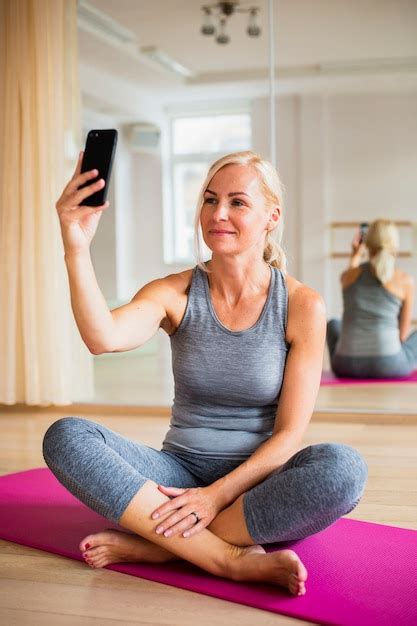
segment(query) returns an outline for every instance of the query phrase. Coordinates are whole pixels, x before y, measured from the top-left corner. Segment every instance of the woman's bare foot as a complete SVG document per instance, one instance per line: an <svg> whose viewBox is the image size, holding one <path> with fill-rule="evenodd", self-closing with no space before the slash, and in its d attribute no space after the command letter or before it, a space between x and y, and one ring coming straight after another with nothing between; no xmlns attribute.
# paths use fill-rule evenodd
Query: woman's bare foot
<svg viewBox="0 0 417 626"><path fill-rule="evenodd" d="M252 546L249 548L240 548L238 555L233 561L231 576L234 580L245 581L263 581L282 586L288 589L292 594L300 596L306 594L305 582L308 575L307 571L301 560L293 550L282 550L268 553L260 546Z"/></svg>
<svg viewBox="0 0 417 626"><path fill-rule="evenodd" d="M179 560L180 558L162 547L157 545L138 535L128 533L114 529L105 529L107 530L86 536L81 542L79 547L86 562L93 567L98 568L104 567L109 564L119 562L141 562L143 561L157 563L165 562L171 560ZM266 552L260 546L251 546L245 549L249 552L256 551ZM87 543L89 548L85 549Z"/></svg>
<svg viewBox="0 0 417 626"><path fill-rule="evenodd" d="M307 571L297 554L291 550L284 550L268 553L259 545L244 547L231 546L231 561L232 565L226 576L239 581L262 581L286 587L293 595L304 595L307 576ZM127 533L114 529L108 529L102 532L86 536L82 541L79 546L85 560L91 567L100 568L113 563L126 562L149 562L158 563L180 559L176 555L138 535ZM90 547L84 550L87 543Z"/></svg>
<svg viewBox="0 0 417 626"><path fill-rule="evenodd" d="M180 558L174 554L138 535L127 533L114 529L107 529L105 531L89 535L84 538L79 546L85 560L91 567L100 568L113 563L146 561L147 562L159 563ZM87 550L85 549L86 543L90 546Z"/></svg>

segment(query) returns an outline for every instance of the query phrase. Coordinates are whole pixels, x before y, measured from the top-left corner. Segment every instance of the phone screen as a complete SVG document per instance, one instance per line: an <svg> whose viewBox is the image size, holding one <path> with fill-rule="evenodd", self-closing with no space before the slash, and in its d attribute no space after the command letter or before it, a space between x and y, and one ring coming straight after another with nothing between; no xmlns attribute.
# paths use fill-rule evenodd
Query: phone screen
<svg viewBox="0 0 417 626"><path fill-rule="evenodd" d="M81 168L81 173L94 169L97 169L99 173L97 177L88 181L79 187L82 188L93 183L102 177L106 183L104 187L91 195L83 201L83 205L90 206L100 206L106 201L109 185L113 161L116 148L118 134L116 129L101 129L99 130L90 130L88 133Z"/></svg>
<svg viewBox="0 0 417 626"><path fill-rule="evenodd" d="M364 242L369 226L370 225L366 222L362 222L361 224L360 222L360 243Z"/></svg>

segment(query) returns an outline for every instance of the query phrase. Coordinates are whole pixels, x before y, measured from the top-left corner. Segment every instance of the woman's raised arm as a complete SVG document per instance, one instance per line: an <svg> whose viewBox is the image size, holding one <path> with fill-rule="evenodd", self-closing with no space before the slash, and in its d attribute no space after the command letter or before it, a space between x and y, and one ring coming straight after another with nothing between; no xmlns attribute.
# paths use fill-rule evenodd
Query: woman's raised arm
<svg viewBox="0 0 417 626"><path fill-rule="evenodd" d="M164 279L156 280L144 286L134 297L130 303L110 311L96 279L90 253L90 245L96 231L103 210L109 206L108 202L98 207L83 206L83 200L94 192L103 187L104 183L102 179L81 189L80 186L97 176L97 170L81 173L82 153L81 151L73 176L66 186L57 202L56 207L60 222L70 289L72 310L83 341L93 354L127 350L143 345L158 329L161 321L166 315L163 301L165 290Z"/></svg>

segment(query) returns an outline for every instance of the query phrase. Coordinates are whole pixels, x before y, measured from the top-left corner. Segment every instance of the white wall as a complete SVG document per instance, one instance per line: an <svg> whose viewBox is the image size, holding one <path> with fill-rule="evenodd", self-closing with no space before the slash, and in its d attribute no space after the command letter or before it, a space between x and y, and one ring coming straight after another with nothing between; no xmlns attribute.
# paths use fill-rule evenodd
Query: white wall
<svg viewBox="0 0 417 626"><path fill-rule="evenodd" d="M341 297L338 277L348 261L330 259L331 244L330 221L370 221L379 217L417 222L417 93L400 93L368 93L290 96L277 98L277 141L278 169L287 188L285 243L290 257L289 271L299 279L315 288L325 297L329 316L341 315ZM268 122L268 100L262 97L253 104L255 137L254 148L262 152L269 151ZM337 251L348 250L353 231L346 230L338 232L333 239ZM399 259L397 264L417 278L416 258ZM402 250L410 250L415 245L409 229L401 229Z"/></svg>
<svg viewBox="0 0 417 626"><path fill-rule="evenodd" d="M333 220L347 220L370 221L379 217L392 219L417 221L417 95L409 93L400 94L362 94L346 96L333 96L330 100L328 120L329 155L326 169L329 191L329 211ZM416 257L409 259L399 259L397 264L417 278ZM332 290L331 310L336 312L341 309L340 290ZM340 261L332 261L331 266L331 284L334 288L337 283L337 275L341 269ZM409 231L401 230L402 248L406 250L413 246ZM413 317L417 317L416 306Z"/></svg>
<svg viewBox="0 0 417 626"><path fill-rule="evenodd" d="M332 221L367 221L380 217L417 221L417 186L414 178L417 167L417 93L378 93L322 94L295 94L277 97L277 166L286 187L286 230L284 242L289 258L289 272L319 291L325 298L329 316L340 315L341 303L338 276L347 261L329 259L330 240L328 224ZM141 286L153 279L186 268L163 263L162 161L161 156L131 153L123 131L119 140L114 179L115 195L112 217L106 215L95 243L97 267L100 284L107 285L114 279L108 260L116 257L116 295L122 301L128 301ZM266 97L252 99L254 149L268 156L270 148L268 129L269 102ZM398 260L400 266L417 276L415 258ZM341 245L347 247L352 233L347 231ZM114 295L114 290L106 290L105 295ZM116 237L109 236L115 226Z"/></svg>

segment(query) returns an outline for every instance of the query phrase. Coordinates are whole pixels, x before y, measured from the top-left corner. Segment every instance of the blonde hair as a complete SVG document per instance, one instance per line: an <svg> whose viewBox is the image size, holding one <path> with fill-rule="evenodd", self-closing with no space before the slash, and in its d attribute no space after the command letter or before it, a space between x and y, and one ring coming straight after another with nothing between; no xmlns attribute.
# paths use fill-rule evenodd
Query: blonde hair
<svg viewBox="0 0 417 626"><path fill-rule="evenodd" d="M267 204L278 206L283 210L283 201L284 187L276 170L270 162L264 159L258 154L252 151L243 151L229 154L217 160L210 168L199 193L196 210L194 226L194 240L197 263L203 271L209 272L202 259L200 214L204 203L204 193L213 177L219 170L228 165L235 165L252 166L257 172L260 178L262 191ZM281 244L284 226L282 214L278 225L266 234L263 258L269 264L280 269L285 273L286 269L286 256Z"/></svg>
<svg viewBox="0 0 417 626"><path fill-rule="evenodd" d="M395 266L395 259L399 245L399 236L398 229L392 221L383 219L379 219L371 223L366 236L365 243L369 250L371 264L375 270L376 275L382 284L386 283L393 277Z"/></svg>

